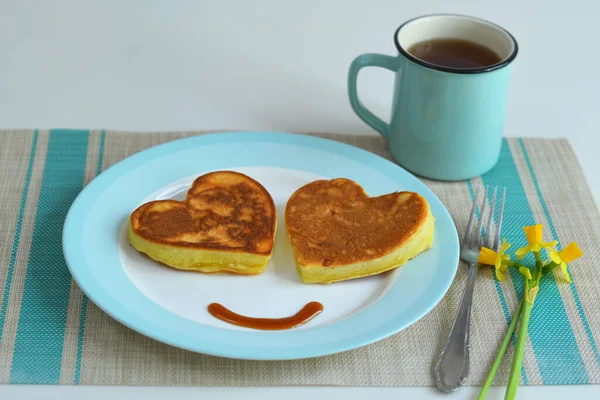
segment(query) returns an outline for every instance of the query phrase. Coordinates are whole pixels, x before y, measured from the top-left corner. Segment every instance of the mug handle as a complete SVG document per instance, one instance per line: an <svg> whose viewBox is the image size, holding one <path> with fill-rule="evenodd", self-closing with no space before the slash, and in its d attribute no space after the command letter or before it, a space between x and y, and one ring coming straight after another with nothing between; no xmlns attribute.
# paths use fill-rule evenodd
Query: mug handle
<svg viewBox="0 0 600 400"><path fill-rule="evenodd" d="M384 68L396 73L399 67L398 58L386 55L376 54L371 53L369 54L363 54L355 58L349 69L348 78L348 92L350 103L357 116L387 139L389 139L390 126L363 106L362 102L358 99L357 90L357 77L360 70L364 67L373 66Z"/></svg>

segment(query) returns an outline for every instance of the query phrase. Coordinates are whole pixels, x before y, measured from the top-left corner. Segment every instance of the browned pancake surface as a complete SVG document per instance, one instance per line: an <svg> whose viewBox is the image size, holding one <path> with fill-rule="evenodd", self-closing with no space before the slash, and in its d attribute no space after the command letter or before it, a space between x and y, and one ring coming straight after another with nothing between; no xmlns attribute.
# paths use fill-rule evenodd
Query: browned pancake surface
<svg viewBox="0 0 600 400"><path fill-rule="evenodd" d="M157 243L179 246L219 250L241 251L258 254L270 254L273 248L276 223L276 214L274 202L264 187L246 175L228 171L220 171L204 175L196 179L183 202L169 200L149 202L141 206L132 213L130 222L134 232L145 239Z"/></svg>
<svg viewBox="0 0 600 400"><path fill-rule="evenodd" d="M387 254L401 246L418 231L427 218L429 211L429 207L425 199L417 193L409 192L399 192L371 198L364 191L361 186L350 180L344 179L336 179L327 181L323 180L310 183L297 190L288 201L285 214L286 226L299 264L329 266L344 265L374 259Z"/></svg>

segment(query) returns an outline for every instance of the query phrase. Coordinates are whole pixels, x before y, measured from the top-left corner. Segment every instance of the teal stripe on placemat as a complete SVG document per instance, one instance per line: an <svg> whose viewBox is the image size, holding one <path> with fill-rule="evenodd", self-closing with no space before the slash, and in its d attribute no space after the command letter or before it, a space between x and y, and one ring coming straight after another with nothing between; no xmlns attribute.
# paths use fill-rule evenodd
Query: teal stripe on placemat
<svg viewBox="0 0 600 400"><path fill-rule="evenodd" d="M79 385L81 374L81 366L85 333L88 299L86 295L82 293L82 300L80 318L80 324L78 334L78 339L75 367L74 378L74 383ZM100 175L102 171L105 137L105 131L102 129L100 136L100 140L98 152L98 160L96 170L96 176Z"/></svg>
<svg viewBox="0 0 600 400"><path fill-rule="evenodd" d="M541 204L554 240L559 240L558 236L549 211L541 190L535 173L527 151L525 147L523 139L519 137L519 142L535 187L539 199ZM600 353L596 342L593 336L588 320L586 316L576 287L575 282L571 282L570 287L581 319L587 336L596 358L598 364L600 365ZM560 242L557 247L560 252L562 247Z"/></svg>
<svg viewBox="0 0 600 400"><path fill-rule="evenodd" d="M507 304L500 282L494 276L494 281L502 309L507 323L507 327L511 324L512 318L508 308ZM524 363L521 368L521 376L525 385L529 383L527 374ZM475 193L470 179L467 183L472 202L475 201ZM498 220L499 206L495 208L495 213L494 217L496 222ZM513 343L516 344L515 334L513 336ZM477 215L480 219L479 211L477 208ZM491 202L491 199L488 200Z"/></svg>
<svg viewBox="0 0 600 400"><path fill-rule="evenodd" d="M15 233L6 279L0 311L0 343L2 340L3 333L12 281L20 240L23 220L29 188L37 146L38 135L39 133L35 129L31 147L27 172L23 189Z"/></svg>
<svg viewBox="0 0 600 400"><path fill-rule="evenodd" d="M589 383L589 378L582 359L578 346L556 283L553 279L545 279L532 312L529 327L529 335L540 373L544 384L578 384ZM512 251L528 244L522 228L536 223L535 219L507 141L503 142L500 158L496 167L482 177L483 184L505 186L507 191L503 221L502 234L512 246ZM518 297L522 299L524 288L524 282L519 272L510 267L510 272ZM533 258L530 254L523 262L529 265L533 265Z"/></svg>
<svg viewBox="0 0 600 400"><path fill-rule="evenodd" d="M55 384L59 382L71 278L62 254L62 226L69 208L83 186L89 131L78 131L54 130L50 135L44 172L37 211L19 318L10 379L11 383L26 383Z"/></svg>

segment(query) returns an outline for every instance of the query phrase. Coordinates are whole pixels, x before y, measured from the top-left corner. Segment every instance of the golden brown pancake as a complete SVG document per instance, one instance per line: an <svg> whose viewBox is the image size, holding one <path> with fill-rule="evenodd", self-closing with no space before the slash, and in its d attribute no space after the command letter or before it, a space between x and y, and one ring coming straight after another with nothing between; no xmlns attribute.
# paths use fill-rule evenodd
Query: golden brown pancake
<svg viewBox="0 0 600 400"><path fill-rule="evenodd" d="M241 274L258 274L264 271L272 252L276 227L276 212L273 199L263 186L249 177L240 173L227 171L220 171L206 174L196 179L183 202L171 200L152 201L141 206L132 213L130 218L129 241L133 247L154 259L174 268L206 272L215 272L224 271Z"/></svg>
<svg viewBox="0 0 600 400"><path fill-rule="evenodd" d="M306 185L296 191L288 201L285 214L285 222L293 249L298 271L303 282L308 283L327 283L381 273L399 266L431 247L434 230L434 220L428 203L421 195L411 192L398 192L371 198L364 191L361 186L348 179L333 179L316 181Z"/></svg>

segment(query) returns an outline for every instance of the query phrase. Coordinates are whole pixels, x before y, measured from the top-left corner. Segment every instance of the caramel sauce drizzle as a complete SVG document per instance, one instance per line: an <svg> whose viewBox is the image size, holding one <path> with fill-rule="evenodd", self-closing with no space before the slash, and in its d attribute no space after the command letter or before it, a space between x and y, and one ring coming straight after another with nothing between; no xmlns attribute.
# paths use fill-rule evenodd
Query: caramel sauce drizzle
<svg viewBox="0 0 600 400"><path fill-rule="evenodd" d="M284 330L297 327L311 320L323 311L323 305L318 302L310 302L303 307L299 312L292 316L281 318L257 318L245 316L236 313L217 303L211 303L208 307L208 312L216 318L235 325L250 328L261 330Z"/></svg>

